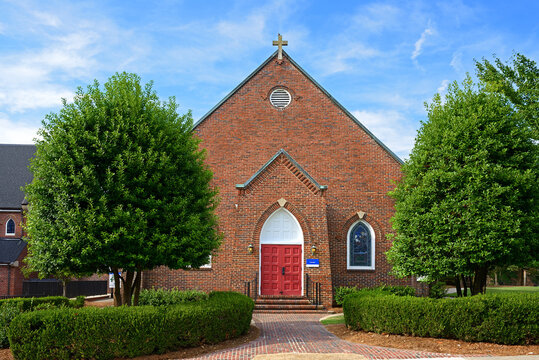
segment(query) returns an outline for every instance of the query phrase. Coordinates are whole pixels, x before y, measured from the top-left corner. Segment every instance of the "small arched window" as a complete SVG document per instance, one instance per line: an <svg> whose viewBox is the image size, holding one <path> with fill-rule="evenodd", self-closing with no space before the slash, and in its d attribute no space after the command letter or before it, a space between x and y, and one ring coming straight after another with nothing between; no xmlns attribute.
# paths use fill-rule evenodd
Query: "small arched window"
<svg viewBox="0 0 539 360"><path fill-rule="evenodd" d="M9 219L6 224L6 235L14 235L15 233L15 222L13 219Z"/></svg>
<svg viewBox="0 0 539 360"><path fill-rule="evenodd" d="M373 270L375 267L375 236L372 227L366 222L362 220L359 220L350 227L347 238L347 269L368 270Z"/></svg>

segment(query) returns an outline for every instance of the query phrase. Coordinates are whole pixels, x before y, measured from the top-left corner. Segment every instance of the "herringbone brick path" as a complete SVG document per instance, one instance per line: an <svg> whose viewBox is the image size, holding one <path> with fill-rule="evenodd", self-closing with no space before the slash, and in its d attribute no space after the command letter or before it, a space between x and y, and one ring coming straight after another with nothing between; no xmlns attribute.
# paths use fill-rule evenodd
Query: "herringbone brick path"
<svg viewBox="0 0 539 360"><path fill-rule="evenodd" d="M204 355L198 359L232 359L236 360L251 359L255 356L261 354L292 353L349 353L360 354L372 359L399 359L447 357L451 355L387 348L351 343L340 339L326 330L319 322L323 314L255 314L254 319L261 332L260 338L238 347Z"/></svg>

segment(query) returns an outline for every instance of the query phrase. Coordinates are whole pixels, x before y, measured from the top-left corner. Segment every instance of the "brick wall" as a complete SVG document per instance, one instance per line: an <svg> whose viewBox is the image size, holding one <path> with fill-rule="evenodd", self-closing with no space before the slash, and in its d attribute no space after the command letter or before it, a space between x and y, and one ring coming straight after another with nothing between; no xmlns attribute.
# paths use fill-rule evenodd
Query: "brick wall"
<svg viewBox="0 0 539 360"><path fill-rule="evenodd" d="M0 212L0 237L5 238L22 238L22 225L21 227L22 219L22 212L12 211L14 212ZM15 221L15 235L6 235L6 225L10 218Z"/></svg>
<svg viewBox="0 0 539 360"><path fill-rule="evenodd" d="M331 286L373 286L380 283L417 285L412 279L398 280L388 274L390 268L383 253L391 247L385 236L391 229L389 222L395 205L386 193L393 188L392 182L401 176L399 163L288 60L286 56L280 64L274 59L270 61L196 128L196 132L202 140L201 146L207 150L207 163L214 172L214 183L220 190L220 202L217 211L224 240L210 270L173 271L163 268L145 273L144 286L242 290L242 281L251 279L258 268L258 254L247 254L247 245L253 243L257 250L260 230L264 221L278 205L277 200L283 197L301 225L305 235L305 250L315 242L319 248L320 268L306 270L323 283L325 303L331 303ZM357 218L358 210L366 213L365 220L374 228L376 244L376 270L346 270L346 236L349 228ZM244 183L264 165L279 149L283 149L320 184L329 186L323 193L314 194L284 166L276 164L259 184L253 185L252 189L238 190L234 185ZM280 110L269 104L269 94L277 87L285 88L291 93L293 99L289 106Z"/></svg>
<svg viewBox="0 0 539 360"><path fill-rule="evenodd" d="M18 266L7 266L7 264L0 264L0 296L5 295L22 295L22 286L23 276L20 267L22 265L22 261L26 255L26 249L22 251L18 259ZM22 213L17 211L11 212L0 212L0 237L8 239L20 239L22 236L22 229L21 225L22 219ZM15 223L15 235L6 235L6 224L11 218Z"/></svg>

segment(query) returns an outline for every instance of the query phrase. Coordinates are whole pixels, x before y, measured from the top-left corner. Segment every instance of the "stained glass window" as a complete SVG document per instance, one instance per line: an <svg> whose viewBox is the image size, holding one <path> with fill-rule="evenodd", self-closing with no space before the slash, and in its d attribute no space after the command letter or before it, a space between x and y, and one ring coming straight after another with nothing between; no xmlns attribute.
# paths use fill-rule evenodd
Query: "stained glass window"
<svg viewBox="0 0 539 360"><path fill-rule="evenodd" d="M370 230L364 222L359 222L354 225L349 234L348 244L349 258L349 266L352 267L358 266L363 267L372 267L372 239Z"/></svg>
<svg viewBox="0 0 539 360"><path fill-rule="evenodd" d="M13 219L9 219L6 225L6 234L15 234L15 223Z"/></svg>

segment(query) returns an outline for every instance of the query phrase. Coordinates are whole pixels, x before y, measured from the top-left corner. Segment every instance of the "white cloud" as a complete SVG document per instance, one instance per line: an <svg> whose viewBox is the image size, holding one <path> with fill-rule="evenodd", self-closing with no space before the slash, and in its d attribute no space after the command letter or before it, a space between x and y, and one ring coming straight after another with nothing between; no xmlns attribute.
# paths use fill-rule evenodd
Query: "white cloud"
<svg viewBox="0 0 539 360"><path fill-rule="evenodd" d="M464 70L462 69L464 68L462 62L462 52L458 51L454 53L451 60L450 65L458 74L462 74Z"/></svg>
<svg viewBox="0 0 539 360"><path fill-rule="evenodd" d="M414 125L408 121L402 113L391 110L371 111L357 110L351 113L379 139L401 158L406 158L409 154L414 145L416 133L416 129Z"/></svg>
<svg viewBox="0 0 539 360"><path fill-rule="evenodd" d="M32 15L34 16L34 20L38 22L40 24L53 27L58 27L61 23L60 19L55 15L50 13L38 11L32 11Z"/></svg>
<svg viewBox="0 0 539 360"><path fill-rule="evenodd" d="M420 37L415 43L415 48L412 54L411 59L414 60L421 54L422 50L424 44L427 39L427 36L435 34L434 33L434 31L430 24L429 25L423 32Z"/></svg>
<svg viewBox="0 0 539 360"><path fill-rule="evenodd" d="M33 138L36 138L37 136L38 127L25 124L18 123L9 119L5 115L0 113L0 143L15 144L33 144Z"/></svg>
<svg viewBox="0 0 539 360"><path fill-rule="evenodd" d="M378 32L385 29L394 27L399 25L399 17L402 11L398 8L387 4L374 3L376 4L370 4L360 9L354 19L356 25L370 32Z"/></svg>
<svg viewBox="0 0 539 360"><path fill-rule="evenodd" d="M441 94L445 92L449 84L449 80L445 79L443 79L439 87L437 88L437 92Z"/></svg>
<svg viewBox="0 0 539 360"><path fill-rule="evenodd" d="M37 88L16 88L6 92L0 91L0 106L4 107L11 112L22 112L29 109L44 108L56 107L61 105L61 99L65 98L69 101L73 98L74 93L57 86L48 85Z"/></svg>
<svg viewBox="0 0 539 360"><path fill-rule="evenodd" d="M382 56L383 54L376 49L367 46L359 42L341 42L339 47L325 52L318 57L318 64L322 69L322 75L325 76L341 72L345 72L351 70L355 67L355 61Z"/></svg>

